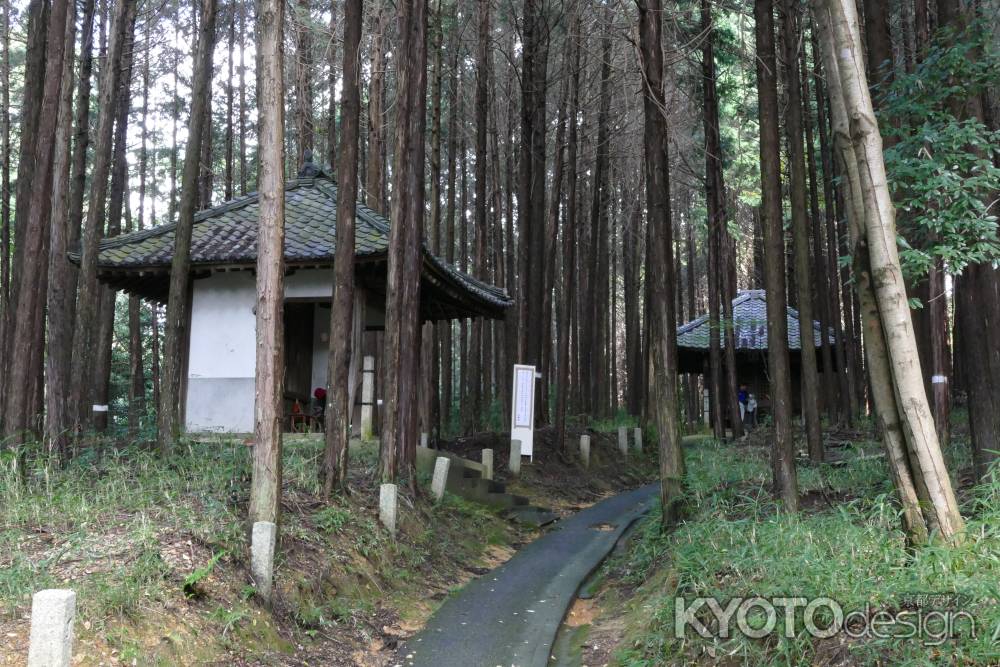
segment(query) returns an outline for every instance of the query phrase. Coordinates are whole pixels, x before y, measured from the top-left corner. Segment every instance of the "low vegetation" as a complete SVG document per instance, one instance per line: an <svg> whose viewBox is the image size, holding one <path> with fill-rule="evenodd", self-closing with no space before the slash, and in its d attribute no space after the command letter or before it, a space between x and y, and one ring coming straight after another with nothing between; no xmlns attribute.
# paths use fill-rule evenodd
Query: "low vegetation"
<svg viewBox="0 0 1000 667"><path fill-rule="evenodd" d="M452 589L508 557L523 535L498 515L449 495L437 506L424 494L401 496L400 535L393 541L377 522L374 448L356 455L351 478L352 493L328 505L320 502L316 470L322 447L316 440L300 439L286 445L282 529L276 573L277 601L269 612L254 597L249 575L246 507L250 476L249 448L237 441L188 442L169 458L139 446L86 450L61 469L42 458L31 458L24 483L14 475L14 457L4 458L0 488L0 664L16 664L26 653L31 593L46 587L72 587L78 594L77 653L86 665L117 659L127 664L191 664L207 662L273 664L314 660L333 665L352 664L391 652L400 637L408 636Z"/></svg>
<svg viewBox="0 0 1000 667"><path fill-rule="evenodd" d="M632 667L671 664L969 664L984 665L1000 663L1000 472L995 468L985 483L961 487L963 514L968 517L968 534L962 547L908 549L880 446L863 438L836 443L835 462L798 468L804 511L797 515L778 514L770 489L771 474L766 441L758 432L756 443L721 444L708 438L687 447L688 519L671 532L662 532L655 514L641 524L629 550L608 564L604 571L604 606L619 604L627 628L617 650L616 662ZM855 635L879 612L911 611L910 620L925 619L922 639L897 636L907 630L900 625L877 636L814 638L804 628L803 608L799 607L788 637L783 607L778 606L775 631L760 639L750 639L735 628L728 638L718 637L719 622L706 605L695 615L713 634L707 639L688 626L682 639L674 632L678 596L690 607L695 598L715 597L724 609L731 598L774 597L832 598L848 613L860 610L847 624ZM966 453L956 445L950 461L953 470L967 469ZM952 611L954 637L942 638L946 621L930 611ZM747 615L751 628L760 628L767 621L759 607ZM825 629L833 618L819 614L815 625Z"/></svg>

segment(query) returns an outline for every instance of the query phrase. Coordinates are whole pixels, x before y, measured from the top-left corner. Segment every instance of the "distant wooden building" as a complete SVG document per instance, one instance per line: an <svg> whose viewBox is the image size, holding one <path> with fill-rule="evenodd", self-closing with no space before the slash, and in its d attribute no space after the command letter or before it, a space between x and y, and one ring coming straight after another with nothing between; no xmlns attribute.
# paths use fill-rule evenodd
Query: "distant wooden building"
<svg viewBox="0 0 1000 667"><path fill-rule="evenodd" d="M188 432L253 432L256 319L255 268L257 257L258 194L252 193L196 214L191 245L191 298L189 302L186 354L182 362L184 420ZM308 162L298 177L285 183L285 286L286 408L296 401L307 407L316 388L327 388L327 365L336 234L337 185L318 168ZM175 225L167 224L101 241L98 260L98 279L112 287L161 303L166 302L175 240ZM422 245L420 316L423 322L473 317L502 318L512 302L504 290L475 279L436 256ZM355 307L360 316L355 325L355 350L361 350L361 332L384 329L389 221L377 212L359 203L355 231L357 300ZM79 263L79 254L70 254L70 260Z"/></svg>
<svg viewBox="0 0 1000 667"><path fill-rule="evenodd" d="M736 367L738 384L746 384L749 392L755 395L762 415L770 412L768 361L768 326L765 290L742 290L733 301L734 332L736 345ZM677 342L679 373L707 374L709 362L709 316L705 314L677 328ZM799 313L795 308L787 307L787 322L793 403L796 414L801 410L801 354ZM822 332L818 322L812 321L812 329L816 347L821 386L825 382L819 349L822 341ZM725 337L720 330L721 347L725 350ZM829 344L834 345L834 336L829 332ZM829 382L836 382L831 373Z"/></svg>

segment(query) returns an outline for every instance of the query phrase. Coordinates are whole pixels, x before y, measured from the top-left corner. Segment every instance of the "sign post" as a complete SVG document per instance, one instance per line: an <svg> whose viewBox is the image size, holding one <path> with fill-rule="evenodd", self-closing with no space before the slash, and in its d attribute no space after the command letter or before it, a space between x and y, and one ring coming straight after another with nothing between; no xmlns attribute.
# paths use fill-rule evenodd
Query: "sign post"
<svg viewBox="0 0 1000 667"><path fill-rule="evenodd" d="M515 364L513 371L513 389L511 427L511 440L521 440L521 454L529 456L533 460L534 397L536 373L534 366L528 365Z"/></svg>

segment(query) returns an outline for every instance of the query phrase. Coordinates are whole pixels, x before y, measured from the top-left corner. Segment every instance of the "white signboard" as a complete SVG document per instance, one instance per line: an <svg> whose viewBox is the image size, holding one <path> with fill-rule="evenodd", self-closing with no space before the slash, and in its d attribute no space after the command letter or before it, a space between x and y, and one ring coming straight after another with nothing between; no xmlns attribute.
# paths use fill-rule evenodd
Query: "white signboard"
<svg viewBox="0 0 1000 667"><path fill-rule="evenodd" d="M534 395L536 374L534 366L514 364L511 428L511 440L521 440L521 454L533 457Z"/></svg>

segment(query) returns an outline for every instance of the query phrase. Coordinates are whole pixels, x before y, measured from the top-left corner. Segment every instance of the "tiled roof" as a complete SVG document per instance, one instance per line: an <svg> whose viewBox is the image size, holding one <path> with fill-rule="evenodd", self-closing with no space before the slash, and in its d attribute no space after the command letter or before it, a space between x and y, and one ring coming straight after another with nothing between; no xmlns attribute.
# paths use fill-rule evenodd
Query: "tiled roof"
<svg viewBox="0 0 1000 667"><path fill-rule="evenodd" d="M734 332L737 350L766 350L768 346L768 334L766 304L766 292L762 290L743 290L733 302ZM677 348L708 349L710 329L709 316L706 314L677 328ZM795 308L787 307L788 342L789 349L800 350L799 313ZM813 326L815 344L818 348L821 344L821 329L819 323L814 321ZM725 347L725 336L721 336L721 346ZM835 341L830 333L830 344Z"/></svg>
<svg viewBox="0 0 1000 667"><path fill-rule="evenodd" d="M290 264L332 264L335 255L337 188L334 182L322 176L302 177L287 181L285 200L285 260ZM254 266L257 258L257 228L259 212L258 194L254 192L196 214L192 233L191 260L193 268L219 266ZM99 247L98 268L101 273L154 269L169 269L174 251L175 224L166 224L149 229L102 240ZM360 203L357 207L355 239L356 256L360 258L385 255L388 249L389 220ZM511 305L511 300L504 290L475 279L435 256L423 245L425 260L452 281L493 307L505 308ZM79 253L70 253L71 260L79 263Z"/></svg>

